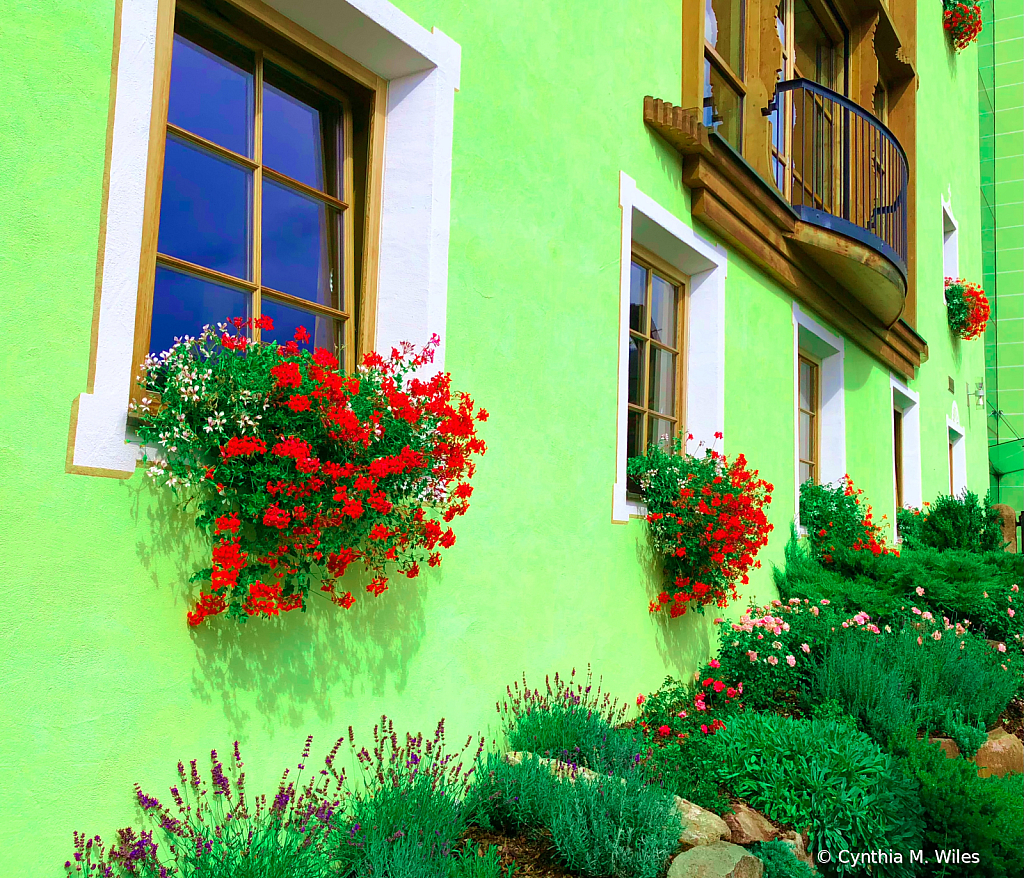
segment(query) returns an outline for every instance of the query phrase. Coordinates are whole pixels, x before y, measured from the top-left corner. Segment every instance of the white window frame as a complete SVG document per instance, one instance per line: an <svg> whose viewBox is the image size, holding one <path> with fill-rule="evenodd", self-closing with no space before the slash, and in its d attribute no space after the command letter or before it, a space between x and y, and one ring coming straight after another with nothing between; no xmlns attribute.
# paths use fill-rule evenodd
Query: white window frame
<svg viewBox="0 0 1024 878"><path fill-rule="evenodd" d="M387 81L375 340L383 351L404 340L423 345L435 332L442 337L433 368L443 369L446 319L454 93L459 89L461 47L436 28L428 31L386 0L267 0L267 5ZM118 0L119 29L112 67L115 89L99 279L94 319L94 358L87 389L73 403L66 467L68 472L122 478L133 475L142 447L126 442L129 388L136 366L132 361L155 66L157 20L162 0Z"/></svg>
<svg viewBox="0 0 1024 878"><path fill-rule="evenodd" d="M943 245L942 249L944 277L959 278L958 224L951 208L951 202L941 197L943 232Z"/></svg>
<svg viewBox="0 0 1024 878"><path fill-rule="evenodd" d="M724 305L727 253L723 248L704 239L677 217L638 189L634 179L620 171L619 201L622 209L620 270L620 321L618 337L618 379L615 483L613 487L612 521L625 524L633 516L647 515L644 505L626 497L626 462L628 407L628 367L630 272L634 241L689 277L688 302L686 312L687 328L685 411L680 413L680 431L694 435L688 450L695 451L700 443L723 451L724 441L715 439L715 433L724 432L724 368L725 350Z"/></svg>
<svg viewBox="0 0 1024 878"><path fill-rule="evenodd" d="M846 462L844 348L844 339L827 329L806 313L794 302L792 307L793 331L793 380L794 470L795 506L794 515L797 528L801 527L799 517L800 479L799 446L799 359L802 351L809 353L819 361L820 400L819 405L819 484L835 483L847 473Z"/></svg>
<svg viewBox="0 0 1024 878"><path fill-rule="evenodd" d="M967 488L966 444L965 439L965 429L961 426L958 408L955 400L952 405L951 416L946 416L947 436L947 441L953 443L952 464L952 481L953 496L961 496Z"/></svg>
<svg viewBox="0 0 1024 878"><path fill-rule="evenodd" d="M892 408L902 412L902 445L903 499L905 507L921 508L922 503L922 474L920 444L920 421L919 394L909 389L904 382L890 372L890 383ZM894 528L896 520L895 513L899 511L896 500L895 441L895 424L892 428L893 490Z"/></svg>

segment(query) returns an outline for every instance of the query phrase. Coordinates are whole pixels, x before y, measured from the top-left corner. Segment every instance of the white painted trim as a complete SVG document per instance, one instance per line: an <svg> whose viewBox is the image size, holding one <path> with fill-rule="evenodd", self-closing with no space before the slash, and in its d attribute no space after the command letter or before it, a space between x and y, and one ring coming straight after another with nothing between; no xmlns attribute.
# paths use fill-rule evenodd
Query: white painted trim
<svg viewBox="0 0 1024 878"><path fill-rule="evenodd" d="M799 514L800 478L799 465L799 356L802 349L820 359L821 364L820 375L821 388L819 481L823 484L836 482L846 474L846 435L845 431L844 364L845 354L844 339L827 329L807 314L794 302L792 307L793 331L793 374L794 388L793 407L795 514L796 527L800 529Z"/></svg>
<svg viewBox="0 0 1024 878"><path fill-rule="evenodd" d="M903 416L903 483L904 505L908 507L920 508L922 504L922 470L920 444L920 419L919 394L909 389L903 381L890 372L890 385L893 408L899 409ZM896 520L895 461L895 424L892 428L894 507L894 529Z"/></svg>
<svg viewBox="0 0 1024 878"><path fill-rule="evenodd" d="M942 242L943 266L944 277L951 277L956 280L959 276L958 225L951 207L951 201L940 196L942 208L943 234Z"/></svg>
<svg viewBox="0 0 1024 878"><path fill-rule="evenodd" d="M959 424L959 416L954 404L953 417L947 416L946 421L948 440L953 443L952 466L952 487L954 496L961 496L967 487L965 429Z"/></svg>
<svg viewBox="0 0 1024 878"><path fill-rule="evenodd" d="M725 402L724 373L725 345L724 302L728 255L724 249L704 239L669 211L637 189L635 180L620 171L619 199L622 210L620 265L620 321L618 339L618 373L616 477L613 489L613 522L627 522L631 515L645 515L647 510L626 498L626 444L628 392L629 284L633 242L641 244L690 278L686 357L685 428L694 438L693 447L702 442L708 447L716 442L715 433L723 431ZM717 440L717 449L723 450L723 440Z"/></svg>
<svg viewBox="0 0 1024 878"><path fill-rule="evenodd" d="M267 0L271 6L388 81L376 323L377 346L385 351L403 339L422 345L436 332L443 339L433 366L443 369L446 318L454 93L460 82L461 48L438 29L428 31L386 0L337 0L329 5L316 0ZM75 472L133 473L141 448L126 443L127 398L134 367L132 359L155 58L157 0L123 0L107 213L93 390L78 397L73 462Z"/></svg>

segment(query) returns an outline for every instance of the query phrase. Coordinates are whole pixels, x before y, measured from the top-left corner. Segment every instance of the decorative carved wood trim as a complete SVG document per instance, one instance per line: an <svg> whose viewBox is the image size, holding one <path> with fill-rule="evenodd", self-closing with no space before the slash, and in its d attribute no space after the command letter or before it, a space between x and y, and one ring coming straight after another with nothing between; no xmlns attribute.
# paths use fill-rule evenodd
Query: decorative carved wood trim
<svg viewBox="0 0 1024 878"><path fill-rule="evenodd" d="M683 157L682 180L692 191L691 210L694 220L701 221L793 295L899 374L911 378L927 356L927 343L900 320L887 327L792 240L802 224L783 197L748 164L717 138L712 138L700 122L701 115L697 109L684 110L648 95L644 100L644 122L679 150Z"/></svg>

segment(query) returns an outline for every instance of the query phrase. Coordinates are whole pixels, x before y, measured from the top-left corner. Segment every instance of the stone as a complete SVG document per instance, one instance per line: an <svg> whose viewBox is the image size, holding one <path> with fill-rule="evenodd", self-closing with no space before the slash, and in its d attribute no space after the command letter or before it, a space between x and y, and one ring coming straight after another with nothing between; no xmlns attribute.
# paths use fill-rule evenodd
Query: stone
<svg viewBox="0 0 1024 878"><path fill-rule="evenodd" d="M810 867L813 871L817 871L815 863L809 851L809 837L804 833L798 833L792 830L782 833L780 841L790 847L796 858Z"/></svg>
<svg viewBox="0 0 1024 878"><path fill-rule="evenodd" d="M686 847L704 846L730 839L732 832L729 827L721 817L700 807L693 803L676 796L675 805L681 817L682 827L682 833L680 837L680 844Z"/></svg>
<svg viewBox="0 0 1024 878"><path fill-rule="evenodd" d="M731 842L740 845L749 845L758 842L765 842L770 841L777 837L779 831L761 814L742 802L732 804L733 813L724 815L723 819L731 831Z"/></svg>
<svg viewBox="0 0 1024 878"><path fill-rule="evenodd" d="M763 878L763 863L740 846L727 842L718 841L712 844L697 846L676 856L669 867L667 878Z"/></svg>
<svg viewBox="0 0 1024 878"><path fill-rule="evenodd" d="M939 745L949 759L955 759L961 754L958 745L951 738L938 736L929 736L929 743L934 743ZM923 736L918 735L920 740Z"/></svg>
<svg viewBox="0 0 1024 878"><path fill-rule="evenodd" d="M595 780L599 778L599 774L583 766L577 766L554 759L539 757L539 763L544 766L548 766L553 774L560 779L567 779L572 782L581 777L587 780ZM505 754L505 759L509 764L516 765L520 764L524 758L528 759L532 758L534 754L511 751Z"/></svg>
<svg viewBox="0 0 1024 878"><path fill-rule="evenodd" d="M1018 551L1016 534L1017 528L1016 514L1012 507L1006 504L995 504L991 507L999 516L1003 540L1006 552L1015 553Z"/></svg>
<svg viewBox="0 0 1024 878"><path fill-rule="evenodd" d="M994 776L1001 777L1008 773L1024 773L1024 742L1001 727L990 732L987 740L978 751L974 759L979 768L979 775L983 777Z"/></svg>

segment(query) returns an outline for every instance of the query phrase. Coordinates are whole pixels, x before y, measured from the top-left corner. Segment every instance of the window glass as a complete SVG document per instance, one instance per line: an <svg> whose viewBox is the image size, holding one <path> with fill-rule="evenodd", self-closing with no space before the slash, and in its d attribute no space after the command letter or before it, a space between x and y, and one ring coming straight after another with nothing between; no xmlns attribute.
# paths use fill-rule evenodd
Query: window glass
<svg viewBox="0 0 1024 878"><path fill-rule="evenodd" d="M709 60L705 60L704 126L715 131L736 149L741 149L742 119L742 98Z"/></svg>
<svg viewBox="0 0 1024 878"><path fill-rule="evenodd" d="M163 266L157 265L153 305L150 350L155 353L166 351L174 344L174 338L187 334L197 336L205 325L215 326L235 317L250 318L248 291L208 280Z"/></svg>
<svg viewBox="0 0 1024 878"><path fill-rule="evenodd" d="M338 190L336 153L341 152L337 140L340 133L335 114L329 104L313 91L270 65L266 65L267 82L264 87L263 108L263 160L266 166L316 189L335 195Z"/></svg>
<svg viewBox="0 0 1024 878"><path fill-rule="evenodd" d="M307 341L298 342L300 348L312 351L318 346L332 351L340 348L340 323L335 319L286 305L269 297L264 297L262 304L263 315L272 318L273 330L265 330L262 336L263 340L276 342L282 345L293 339L300 326L305 329L309 337Z"/></svg>
<svg viewBox="0 0 1024 878"><path fill-rule="evenodd" d="M705 31L705 40L729 66L739 79L743 79L744 13L745 3L741 0L706 0Z"/></svg>
<svg viewBox="0 0 1024 878"><path fill-rule="evenodd" d="M158 241L158 252L242 279L251 279L251 246L252 174L251 170L169 134L166 143Z"/></svg>
<svg viewBox="0 0 1024 878"><path fill-rule="evenodd" d="M206 40L216 46L220 53L209 50L177 33L174 38L168 118L169 122L244 156L251 158L253 145L254 86L252 54L238 45L211 34L204 34Z"/></svg>
<svg viewBox="0 0 1024 878"><path fill-rule="evenodd" d="M337 308L334 269L340 264L334 256L340 245L340 225L336 211L323 203L276 182L265 179L263 187L262 254L262 282L265 286L321 304Z"/></svg>

